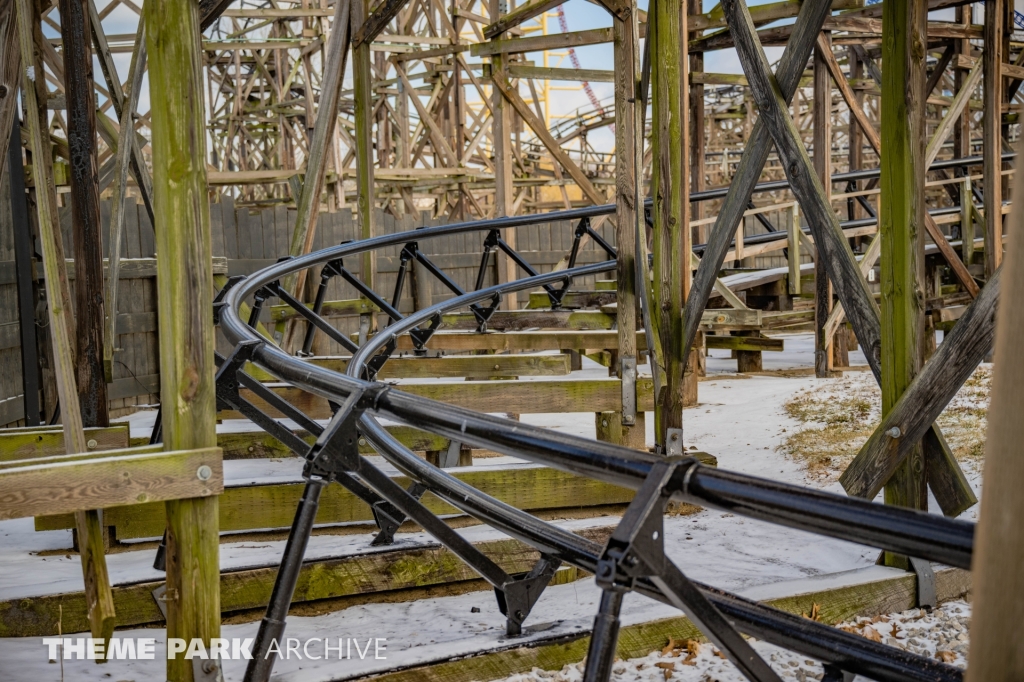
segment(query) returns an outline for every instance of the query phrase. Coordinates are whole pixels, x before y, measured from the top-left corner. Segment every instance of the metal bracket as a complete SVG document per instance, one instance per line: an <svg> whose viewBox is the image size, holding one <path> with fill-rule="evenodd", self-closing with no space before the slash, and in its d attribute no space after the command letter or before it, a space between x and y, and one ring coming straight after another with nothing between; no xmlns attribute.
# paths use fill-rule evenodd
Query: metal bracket
<svg viewBox="0 0 1024 682"><path fill-rule="evenodd" d="M458 467L460 460L462 444L454 440L450 440L448 447L444 452L443 459L439 462L440 468L445 469Z"/></svg>
<svg viewBox="0 0 1024 682"><path fill-rule="evenodd" d="M917 577L917 603L919 607L930 609L934 609L937 604L936 584L935 575L930 562L924 559L913 557L908 557L912 568Z"/></svg>
<svg viewBox="0 0 1024 682"><path fill-rule="evenodd" d="M338 408L329 424L319 436L307 455L307 462L303 471L303 477L317 476L328 480L336 480L337 474L351 472L359 469L359 435L357 424L364 411L374 405L381 394L389 390L388 386L374 385L367 388L353 391Z"/></svg>
<svg viewBox="0 0 1024 682"><path fill-rule="evenodd" d="M225 299L228 292L235 286L242 281L246 279L245 276L237 275L229 278L224 286L218 292L213 300L214 318L214 325L217 326L220 324L220 318L225 305L226 305Z"/></svg>
<svg viewBox="0 0 1024 682"><path fill-rule="evenodd" d="M167 599L166 597L167 587L166 583L163 583L150 592L163 616L166 622L167 616L167 607L166 603Z"/></svg>
<svg viewBox="0 0 1024 682"><path fill-rule="evenodd" d="M364 378L369 381L375 381L379 371L390 358L397 348L397 339L393 333L381 352L371 358L367 363L363 370Z"/></svg>
<svg viewBox="0 0 1024 682"><path fill-rule="evenodd" d="M429 324L430 325L423 329L418 328L410 330L409 334L412 339L417 354L426 352L424 346L441 325L442 318L439 313L431 317Z"/></svg>
<svg viewBox="0 0 1024 682"><path fill-rule="evenodd" d="M371 543L371 546L393 545L395 534L407 517L387 500L382 500L371 507L374 518L380 530ZM408 489L408 493L418 501L426 491L426 487L415 481Z"/></svg>
<svg viewBox="0 0 1024 682"><path fill-rule="evenodd" d="M636 424L637 404L636 388L637 374L637 363L636 356L620 356L620 364L619 373L621 384L621 421L623 425L631 426Z"/></svg>
<svg viewBox="0 0 1024 682"><path fill-rule="evenodd" d="M500 612L507 617L506 634L510 636L522 635L522 625L560 565L562 560L543 554L529 573L515 576L513 580L504 584L501 588L494 588Z"/></svg>
<svg viewBox="0 0 1024 682"><path fill-rule="evenodd" d="M239 343L221 365L217 372L215 380L215 390L218 410L233 409L234 403L238 396L239 384L237 374L251 358L257 347L261 346L263 342L258 340L250 340Z"/></svg>
<svg viewBox="0 0 1024 682"><path fill-rule="evenodd" d="M680 428L670 428L666 430L666 454L671 457L683 455L683 430Z"/></svg>
<svg viewBox="0 0 1024 682"><path fill-rule="evenodd" d="M484 308L474 304L470 306L471 310L478 321L477 332L482 333L487 330L487 325L490 319L496 311L500 304L501 300L500 295L496 294L491 298L491 306Z"/></svg>

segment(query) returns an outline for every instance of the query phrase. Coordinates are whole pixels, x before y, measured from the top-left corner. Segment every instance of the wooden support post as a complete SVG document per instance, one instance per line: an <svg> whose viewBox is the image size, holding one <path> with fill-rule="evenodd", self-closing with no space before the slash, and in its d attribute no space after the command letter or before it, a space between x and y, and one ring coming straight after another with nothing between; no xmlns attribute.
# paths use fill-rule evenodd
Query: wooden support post
<svg viewBox="0 0 1024 682"><path fill-rule="evenodd" d="M1001 209L1003 196L1002 187L1002 139L1001 128L1003 97L1005 85L1002 81L1001 65L1004 60L1003 48L1005 0L985 0L984 7L983 91L983 181L985 228L985 277L990 277L998 267L1002 256L1002 242L1003 220Z"/></svg>
<svg viewBox="0 0 1024 682"><path fill-rule="evenodd" d="M961 246L961 254L964 265L969 268L974 262L974 242L975 230L973 205L974 201L970 178L971 168L961 168L956 171L965 178L960 191L961 220L960 224ZM971 134L972 115L969 107L965 107L961 113L953 132L954 156L960 158L970 156L972 151ZM956 7L956 20L958 24L973 24L973 5L968 4ZM970 57L972 52L970 40L962 39L954 42L956 54ZM955 69L954 74L954 84L958 93L961 89L966 76L962 69Z"/></svg>
<svg viewBox="0 0 1024 682"><path fill-rule="evenodd" d="M206 170L206 135L198 4L192 0L151 0L142 6L150 59L154 203L156 208L157 285L164 450L191 450L216 446L213 321L208 308L213 296L212 250ZM207 647L220 633L219 532L218 497L208 496L166 502L167 524L166 570L167 638L201 639ZM167 680L193 682L192 661L180 655L167 660Z"/></svg>
<svg viewBox="0 0 1024 682"><path fill-rule="evenodd" d="M638 212L642 210L637 206L636 169L640 166L636 136L638 108L636 102L639 77L638 50L638 28L635 11L631 11L625 20L613 16L615 74L616 200L616 233L618 257L616 276L618 347L615 365L610 368L618 376L631 373L634 380L623 382L623 394L623 410L617 414L624 433L639 429L643 434L643 422L637 420L636 404L635 379L638 356L636 344L636 239Z"/></svg>
<svg viewBox="0 0 1024 682"><path fill-rule="evenodd" d="M490 104L492 113L492 142L495 179L495 217L502 217L514 214L512 206L514 198L512 160L512 112L510 106L498 88L492 87ZM502 251L497 251L495 256L499 284L517 279L516 263ZM491 56L492 82L507 78L504 66L507 57L500 52ZM499 20L502 8L508 5L500 0L489 0L489 12L492 23ZM518 308L516 294L510 293L503 297L502 307L507 310L514 310ZM504 229L502 237L512 248L516 248L516 229ZM500 39L505 34L499 34L494 37Z"/></svg>
<svg viewBox="0 0 1024 682"><path fill-rule="evenodd" d="M926 45L926 6L922 0L883 5L883 30L882 133L879 227L881 238L881 359L882 415L887 415L920 370L923 327L923 296L919 293L923 280L924 214L926 210L924 188L924 148L925 136L924 61L916 57L922 45ZM885 487L885 503L927 510L927 495L923 450L916 445ZM886 565L907 567L907 558L885 553Z"/></svg>
<svg viewBox="0 0 1024 682"><path fill-rule="evenodd" d="M684 395L683 318L683 308L690 253L688 207L688 140L689 136L685 38L686 34L686 12L683 3L658 2L656 6L652 42L651 88L652 94L652 185L654 230L653 253L654 314L660 317L657 330L661 338L662 357L655 359L661 364L665 378L656 401L655 420L656 442L664 448L668 429L681 429Z"/></svg>
<svg viewBox="0 0 1024 682"><path fill-rule="evenodd" d="M289 248L289 255L297 256L310 252L314 241L322 191L336 126L338 106L348 51L350 10L353 0L339 0L335 5L331 36L328 41L326 63L321 83L321 93L312 134L309 141L309 151L302 188L296 207L296 220ZM302 270L284 284L286 288L301 301L306 278L307 270ZM291 350L296 332L304 326L293 323L288 325L282 347Z"/></svg>
<svg viewBox="0 0 1024 682"><path fill-rule="evenodd" d="M801 243L800 234L801 228L800 223L799 204L794 202L790 210L790 218L787 237L788 247L788 293L793 296L799 296L801 292L801 254L800 247Z"/></svg>
<svg viewBox="0 0 1024 682"><path fill-rule="evenodd" d="M1018 624L1024 615L1024 574L1020 569L1024 559L1024 538L1019 529L1020 518L1024 515L1024 497L1020 493L1024 480L1024 460L1020 456L1020 445L1024 437L1024 393L1020 389L1024 379L1024 364L1017 360L1017 347L1024 330L1024 307L1017 305L1000 305L998 312L995 341L995 360L984 467L985 495L977 528L973 561L974 593L970 651L971 663L967 676L968 682L1007 682L1024 678L1024 659L1021 655ZM1015 237L1008 244L1003 284L1006 300L1016 302L1024 293L1024 243ZM1021 206L1015 204L1011 224L1020 226L1023 216ZM1015 180L1015 196L1019 196L1023 186L1019 174Z"/></svg>
<svg viewBox="0 0 1024 682"><path fill-rule="evenodd" d="M361 230L360 239L368 239L375 235L374 169L372 130L373 121L372 98L372 77L370 59L370 42L365 42L352 49L352 69L354 81L355 145L357 180L357 207ZM368 0L350 0L350 22L352 34L358 31L367 18ZM368 251L362 255L360 279L368 287L373 288L375 265L375 255L373 251Z"/></svg>
<svg viewBox="0 0 1024 682"><path fill-rule="evenodd" d="M129 93L123 103L116 155L108 245L107 297L105 302L106 322L103 350L103 363L104 373L108 382L113 382L113 357L117 340L117 298L119 286L120 250L126 216L125 210L128 172L134 147L135 123L135 114L145 71L146 53L144 21L140 18L136 34L136 42L129 69Z"/></svg>
<svg viewBox="0 0 1024 682"><path fill-rule="evenodd" d="M42 70L35 70L34 66L41 66L36 40L41 37L38 6L28 0L17 0L16 5L20 54L22 67L21 79L29 141L35 168L37 223L43 260L54 370L61 409L61 419L68 453L83 453L88 451L83 428L76 387L74 364L72 310L70 306L70 297L66 295L67 279L56 209L56 194L49 162L52 157L48 136L43 137L47 129L45 101L39 102L40 89L45 93L42 81ZM104 553L100 514L96 511L76 512L75 518L92 637L108 641L115 626L115 612Z"/></svg>
<svg viewBox="0 0 1024 682"><path fill-rule="evenodd" d="M831 88L832 80L827 67L827 60L831 55L831 32L823 31L817 42L814 57L813 84L814 88L813 131L814 169L821 183L827 202L831 195ZM815 375L820 378L832 376L833 358L832 338L825 333L825 323L832 309L832 289L823 260L819 257L815 262Z"/></svg>
<svg viewBox="0 0 1024 682"><path fill-rule="evenodd" d="M855 118L854 109L863 112L864 108L864 92L861 88L854 92L854 99L850 105L852 114L849 118L848 135L849 148L848 155L848 169L852 171L862 168L863 159L864 134L861 127ZM847 55L851 80L863 78L863 64L856 50L848 48ZM864 216L866 212L857 200L851 198L848 202L848 219L853 220ZM860 187L859 181L854 181L849 187L854 191L858 191Z"/></svg>
<svg viewBox="0 0 1024 682"><path fill-rule="evenodd" d="M642 451L647 451L646 440L646 424L645 413L641 411L635 415L635 422L633 426L628 427L622 424L623 415L617 411L604 411L595 413L595 426L597 440L623 446Z"/></svg>
<svg viewBox="0 0 1024 682"><path fill-rule="evenodd" d="M683 351L688 353L698 335L701 314L708 302L720 269L730 248L736 228L741 222L772 147L772 137L765 120L759 117L754 124L740 162L707 243L702 260L692 283L693 293L687 298L684 316L685 336L683 342ZM830 13L830 7L822 3L804 3L801 7L791 38L778 65L777 80L784 102L788 104L796 90L817 36L825 19Z"/></svg>
<svg viewBox="0 0 1024 682"><path fill-rule="evenodd" d="M689 87L690 145L690 192L700 192L706 189L706 160L704 83L692 83ZM704 73L704 52L689 52L689 65L691 73ZM702 0L687 0L687 16L703 14ZM692 222L704 218L704 202L697 202L690 207ZM691 238L702 244L707 242L707 226L701 225L695 234L691 233ZM699 32L695 31L690 34L690 39L695 39Z"/></svg>

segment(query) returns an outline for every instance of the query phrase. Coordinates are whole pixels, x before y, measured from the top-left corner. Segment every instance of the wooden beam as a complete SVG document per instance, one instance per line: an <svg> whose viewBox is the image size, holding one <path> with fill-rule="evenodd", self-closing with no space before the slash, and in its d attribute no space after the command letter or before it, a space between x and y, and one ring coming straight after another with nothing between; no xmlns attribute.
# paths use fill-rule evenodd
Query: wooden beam
<svg viewBox="0 0 1024 682"><path fill-rule="evenodd" d="M354 33L352 37L352 48L357 48L365 43L370 43L377 37L398 14L406 4L408 0L384 0L365 20ZM345 26L336 22L331 25L337 27Z"/></svg>
<svg viewBox="0 0 1024 682"><path fill-rule="evenodd" d="M529 331L494 333L450 332L436 333L427 344L430 349L448 352L492 351L501 352L557 350L573 350L582 351L593 349L620 351L618 330L581 330L577 331ZM705 339L709 349L784 351L784 340L775 338L719 336L707 335ZM647 351L646 337L643 330L635 331L635 346L638 351ZM401 336L398 340L398 351L408 351L414 348L410 336Z"/></svg>
<svg viewBox="0 0 1024 682"><path fill-rule="evenodd" d="M690 294L687 298L683 316L684 320L683 353L689 354L700 327L700 317L707 304L737 229L749 205L753 190L759 179L772 147L772 138L763 119L758 117L747 142L739 165L733 177L704 251L702 260L693 278ZM778 66L777 77L784 100L788 103L794 95L822 24L829 11L825 3L802 3L800 13L794 26L793 40L786 46Z"/></svg>
<svg viewBox="0 0 1024 682"><path fill-rule="evenodd" d="M131 154L134 147L135 120L134 115L137 108L145 70L146 59L145 22L140 18L137 31L135 49L132 54L129 71L129 93L122 106L111 201L111 212L108 243L108 268L106 306L107 320L103 351L103 369L107 381L113 381L113 357L117 340L117 302L121 259L120 254L122 237L124 232L127 180L127 175L131 161Z"/></svg>
<svg viewBox="0 0 1024 682"><path fill-rule="evenodd" d="M8 519L72 513L86 509L98 509L218 494L223 488L223 474L219 447L197 450L125 455L120 451L93 452L88 455L61 455L14 462L0 469L0 519ZM209 467L209 476L201 479L197 474L201 467Z"/></svg>
<svg viewBox="0 0 1024 682"><path fill-rule="evenodd" d="M1001 260L1003 248L1002 238L1003 220L1001 210L1003 196L1002 185L1002 151L1001 116L1004 99L1005 85L1002 81L1001 69L1004 61L1005 0L985 0L984 6L983 97L983 188L985 204L985 246L984 253L986 277L992 277Z"/></svg>
<svg viewBox="0 0 1024 682"><path fill-rule="evenodd" d="M621 408L621 384L617 378L601 379L569 379L538 382L496 381L454 381L417 384L401 384L401 391L482 412L520 413L524 414L615 411ZM330 418L333 413L327 400L289 386L269 385L276 393L314 419ZM640 377L637 382L637 410L653 411L653 383L650 378ZM242 395L270 415L279 416L276 410L247 390L243 390ZM220 418L237 418L232 411L221 411Z"/></svg>
<svg viewBox="0 0 1024 682"><path fill-rule="evenodd" d="M995 332L995 312L999 297L999 270L945 338L926 365L891 406L878 426L839 480L850 496L873 499L896 469L911 455L930 426L991 350Z"/></svg>
<svg viewBox="0 0 1024 682"><path fill-rule="evenodd" d="M509 78L527 78L541 80L548 80L598 82L614 82L615 71L611 70L542 67L529 65L509 64L506 69Z"/></svg>
<svg viewBox="0 0 1024 682"><path fill-rule="evenodd" d="M448 356L442 357L393 357L386 362L378 373L378 379L433 378L456 378L495 379L505 377L536 376L564 376L570 374L569 357L565 355L514 354L510 355ZM338 372L346 370L350 358L332 357L312 357L304 359L308 364ZM248 364L245 371L259 381L277 381L277 379L257 366Z"/></svg>
<svg viewBox="0 0 1024 682"><path fill-rule="evenodd" d="M353 93L355 124L355 154L357 174L357 212L361 230L359 235L360 239L368 239L376 234L374 190L373 135L373 98L369 43L364 43L352 50ZM376 269L376 260L372 251L367 251L362 256L361 262L360 279L368 287L373 288ZM368 0L350 0L350 25L353 32L359 29L366 19Z"/></svg>
<svg viewBox="0 0 1024 682"><path fill-rule="evenodd" d="M1024 551L1018 531L1020 518L1024 511L1024 495L1020 494L1024 478L1024 460L1019 455L1024 436L1024 393L1021 388L1024 377L1024 364L1018 361L1018 345L1024 331L1024 310L1019 302L1024 292L1024 246L1018 237L1009 240L1005 265L1004 304L1000 305L996 323L995 358L985 451L985 496L976 530L972 566L978 589L974 590L970 653L972 664L967 679L971 682L990 680L1006 681L1024 676L1024 662L1020 655L1019 640L1012 635L1014 619L1024 614L1024 590L1021 585L1022 573L1018 568L1024 559ZM1010 225L1021 225L1021 202L1015 202ZM1022 181L1019 172L1014 185L1014 197L1021 197ZM984 291L975 304L986 296Z"/></svg>
<svg viewBox="0 0 1024 682"><path fill-rule="evenodd" d="M16 0L16 6L21 63L22 91L31 151L36 167L36 215L46 279L45 286L48 304L48 318L53 354L53 362L66 446L69 453L82 453L87 451L76 388L73 345L74 329L70 299L66 292L67 284L56 206L55 187L52 182L49 143L43 137L47 122L45 102L38 96L46 92L39 53L35 51L34 41L42 38L37 6L25 0ZM85 590L89 605L90 629L93 637L108 641L113 631L115 616L103 546L99 514L96 510L78 511L75 515L75 526L78 533Z"/></svg>
<svg viewBox="0 0 1024 682"><path fill-rule="evenodd" d="M470 682L483 679L502 679L518 673L529 674L534 670L557 670L579 662L587 655L591 632L584 630L570 636L563 633L525 643L510 642L504 646L452 660L441 660L376 676L374 682ZM820 622L832 625L864 616L868 618L916 608L918 595L916 578L913 574L891 570L870 581L857 572L850 575L861 579L841 586L809 590L803 585L798 593L764 599L766 605L797 615L818 612ZM640 658L660 650L670 641L700 640L704 633L688 619L680 616L622 626L618 634L616 657L620 659ZM941 568L936 570L936 592L940 602L965 596L971 589L971 573L957 569Z"/></svg>
<svg viewBox="0 0 1024 682"><path fill-rule="evenodd" d="M451 472L453 477L489 496L525 511L534 511L629 503L635 493L631 490L603 482L553 469L528 465L508 468L486 467L467 467ZM292 481L268 484L227 486L220 496L220 529L225 532L265 529L287 529L291 524L305 484L298 478ZM158 536L165 522L165 509L161 504L145 503L110 509L103 522L115 530L115 538L126 540ZM369 523L374 521L373 510L362 500L341 486L324 487L315 519L318 525ZM433 514L444 515L462 514L457 508L429 492L421 499L423 503ZM36 518L36 530L52 530L69 526L73 520L67 515L55 515ZM408 487L412 482L405 476L396 475L391 477L396 484Z"/></svg>
<svg viewBox="0 0 1024 682"><path fill-rule="evenodd" d="M497 87L492 87L490 95L492 118L491 137L494 161L495 189L494 201L495 217L503 217L515 214L515 198L513 186L512 111L504 96ZM498 283L504 284L517 279L517 265L507 254L500 250L495 254ZM502 52L491 55L491 83L506 79L507 58ZM500 20L502 12L508 10L508 4L500 0L488 0L489 15ZM512 311L518 307L517 294L511 293L504 296L501 303L502 310ZM517 230L506 227L500 234L508 245L515 249Z"/></svg>
<svg viewBox="0 0 1024 682"><path fill-rule="evenodd" d="M524 4L502 16L492 23L484 27L483 32L485 38L490 40L503 33L553 8L563 4L566 0L530 0Z"/></svg>
<svg viewBox="0 0 1024 682"><path fill-rule="evenodd" d="M839 67L828 62L834 62L830 33L823 30L817 37L813 66L814 70L813 109L813 129L814 169L819 179L826 200L831 202L832 147L831 106L832 98L831 81L838 75L838 80L846 81L841 73L836 73ZM825 378L831 376L834 355L833 338L825 334L827 319L832 309L832 289L823 258L816 258L814 275L815 331L815 348L814 361L816 378ZM851 113L856 119L856 111Z"/></svg>
<svg viewBox="0 0 1024 682"><path fill-rule="evenodd" d="M58 426L40 427L17 428L0 430L0 462L36 459L68 453L62 427ZM128 427L125 423L108 427L92 427L84 429L87 451L113 450L119 448L127 448L130 444Z"/></svg>
<svg viewBox="0 0 1024 682"><path fill-rule="evenodd" d="M590 180L579 167L565 152L551 134L543 123L523 100L516 89L511 86L506 79L496 77L493 81L495 86L534 132L548 151L555 159L570 175L580 188L586 198L596 205L602 205L606 199L593 185Z"/></svg>
<svg viewBox="0 0 1024 682"><path fill-rule="evenodd" d="M636 172L642 165L642 143L637 145L636 134L640 113L636 100L639 81L639 49L638 26L634 15L623 19L613 16L615 113L615 146L616 152L615 183L617 264L615 299L620 304L617 308L616 365L610 369L621 379L624 374L636 375L638 360L638 348L636 294L636 253L639 210L637 205L638 193ZM627 382L623 387L620 408L617 412L619 423L610 427L623 442L631 442L635 435L646 436L630 432L646 428L645 423L637 424L636 390Z"/></svg>
<svg viewBox="0 0 1024 682"><path fill-rule="evenodd" d="M481 582L474 570L447 549L432 542L412 542L376 552L312 560L303 563L292 600L292 605L376 594L382 602L402 599L402 591L464 585L467 590L486 589L491 587L470 587ZM84 593L67 593L24 600L0 600L0 637L42 637L59 635L58 623L64 632L77 632L86 626ZM225 571L220 576L222 616L266 608L280 564ZM118 612L118 628L163 624L164 618L152 594L161 583L144 582L115 587L113 593ZM473 543L475 547L489 556L505 571L512 574L528 572L540 557L536 549L516 540L504 538ZM573 568L563 570L552 579L552 584L562 584L587 575ZM596 541L604 540L610 528L586 528L581 534ZM406 599L415 599L418 592L412 592Z"/></svg>
<svg viewBox="0 0 1024 682"><path fill-rule="evenodd" d="M982 62L979 61L971 71L954 98L952 103L943 117L928 143L925 154L925 167L927 168L931 166L949 135L960 118L961 114L965 109L975 89L981 80L983 75Z"/></svg>
<svg viewBox="0 0 1024 682"><path fill-rule="evenodd" d="M522 53L561 49L613 42L614 38L612 27L565 33L561 33L525 38L517 38L494 40L482 43L475 43L470 46L470 54L475 57L509 53Z"/></svg>
<svg viewBox="0 0 1024 682"><path fill-rule="evenodd" d="M924 193L924 154L925 120L924 65L915 52L925 41L926 10L920 0L883 7L882 61L885 65L882 75L882 144L879 213L879 232L882 240L881 259L881 361L882 415L886 418L921 368L924 327L923 301L918 294L924 275L924 234L920 228L926 209ZM928 509L924 453L919 441L914 441L900 466L893 471L885 486L885 503L922 510ZM884 564L909 569L907 557L885 552Z"/></svg>
<svg viewBox="0 0 1024 682"><path fill-rule="evenodd" d="M216 410L214 376L214 326L208 303L214 296L209 208L206 175L206 135L198 6L194 0L151 0L142 6L150 57L151 122L157 265L157 284L163 441L167 451L204 449L216 446ZM166 501L166 575L167 637L202 640L205 646L220 635L218 497L209 496ZM192 660L173 654L167 661L167 679L184 682L194 682Z"/></svg>
<svg viewBox="0 0 1024 682"><path fill-rule="evenodd" d="M305 173L301 191L296 203L296 219L289 246L289 255L298 256L310 252L314 241L328 159L331 155L331 144L338 118L337 113L348 51L349 19L352 0L336 0L331 34L328 40L325 66L321 81L320 98L311 138L308 143L308 150ZM302 300L307 272L304 268L293 276L286 277L283 285L297 300ZM305 326L292 323L287 327L282 347L291 350L296 342L295 334Z"/></svg>

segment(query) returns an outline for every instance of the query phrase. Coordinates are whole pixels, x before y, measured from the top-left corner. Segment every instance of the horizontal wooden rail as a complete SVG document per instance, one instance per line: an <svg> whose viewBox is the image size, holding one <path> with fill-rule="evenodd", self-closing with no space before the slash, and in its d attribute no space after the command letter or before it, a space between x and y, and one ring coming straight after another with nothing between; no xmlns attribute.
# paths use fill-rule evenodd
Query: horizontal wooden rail
<svg viewBox="0 0 1024 682"><path fill-rule="evenodd" d="M69 514L78 511L209 496L223 491L223 476L221 452L218 447L195 450L162 452L145 451L128 454L123 451L106 451L81 455L68 455L1 463L0 468L0 520L50 514Z"/></svg>

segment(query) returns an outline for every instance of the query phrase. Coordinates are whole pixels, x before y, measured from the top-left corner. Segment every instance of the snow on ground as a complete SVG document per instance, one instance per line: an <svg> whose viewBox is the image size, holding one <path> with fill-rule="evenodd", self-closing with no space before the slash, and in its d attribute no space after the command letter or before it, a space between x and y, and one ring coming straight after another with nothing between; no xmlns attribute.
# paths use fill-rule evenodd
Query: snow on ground
<svg viewBox="0 0 1024 682"><path fill-rule="evenodd" d="M288 619L288 637L387 637L387 659L321 662L289 660L278 662L275 679L299 682L334 679L448 658L496 646L507 646L503 620L489 591L394 604L365 604L318 617ZM782 584L872 566L878 551L707 509L695 515L666 518L666 548L672 558L692 578L731 590L761 590ZM708 360L709 379L700 383L700 404L684 412L686 445L715 454L722 468L804 485L809 485L804 466L777 451L785 432L801 426L782 409L787 398L819 381L806 374L737 376L735 362L716 351ZM80 565L75 555L40 556L38 552L70 547L70 531L32 532L32 520L0 521L0 600L81 590ZM527 639L590 628L600 592L590 579L548 588L526 623L535 630ZM41 641L33 639L0 639L0 678L38 682L62 679L57 665L48 665ZM86 661L64 661L65 678L86 681L162 679L161 649L157 661L113 661L101 667ZM226 478L240 482L299 480L300 467L298 459L226 461ZM246 541L221 544L221 566L231 568L273 564L278 560L284 541L262 542ZM160 579L151 566L152 550L109 555L111 581L118 584ZM764 354L765 370L801 370L812 366L812 338L805 334L786 336L786 352ZM368 547L369 534L313 536L307 559L375 551ZM524 415L522 421L586 437L594 438L593 413ZM639 622L678 614L673 609L630 594L623 609L623 622ZM257 623L224 626L223 637L254 637ZM153 413L139 413L128 420L135 436L147 434ZM423 533L399 534L398 542L410 547L433 544ZM490 528L474 527L458 530L474 542L496 536ZM615 523L613 518L559 522L569 529ZM481 458L474 466L511 466L514 458ZM226 666L227 680L241 679L245 664L231 661ZM127 631L122 636L156 637L162 647L162 629ZM607 376L607 369L586 361L581 376ZM653 419L648 419L648 443L653 442ZM222 430L241 428L240 424L226 423ZM864 360L851 353L853 364Z"/></svg>
<svg viewBox="0 0 1024 682"><path fill-rule="evenodd" d="M930 613L919 609L841 624L842 628L898 648L965 668L971 607L962 600L944 604ZM611 682L742 682L746 680L730 662L726 661L716 647L691 641L674 642L644 657L615 662ZM804 682L822 679L823 669L819 662L770 644L754 640L753 647L786 682ZM583 674L583 664L566 665L561 671L546 671L539 669L505 678L503 682L580 682ZM858 682L866 679L858 676Z"/></svg>

